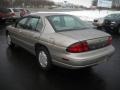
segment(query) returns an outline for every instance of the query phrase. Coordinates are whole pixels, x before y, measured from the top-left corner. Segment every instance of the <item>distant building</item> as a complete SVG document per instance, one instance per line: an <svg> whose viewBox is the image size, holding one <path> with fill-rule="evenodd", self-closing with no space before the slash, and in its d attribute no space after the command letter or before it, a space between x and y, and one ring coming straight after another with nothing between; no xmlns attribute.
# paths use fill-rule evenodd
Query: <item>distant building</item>
<svg viewBox="0 0 120 90"><path fill-rule="evenodd" d="M120 0L112 0L112 4L113 8L120 8Z"/></svg>
<svg viewBox="0 0 120 90"><path fill-rule="evenodd" d="M112 1L112 7L110 8L116 8L120 9L120 0L110 0L108 1ZM93 0L92 5L98 7L97 4L98 4L98 0ZM105 0L103 0L103 1L104 1Z"/></svg>

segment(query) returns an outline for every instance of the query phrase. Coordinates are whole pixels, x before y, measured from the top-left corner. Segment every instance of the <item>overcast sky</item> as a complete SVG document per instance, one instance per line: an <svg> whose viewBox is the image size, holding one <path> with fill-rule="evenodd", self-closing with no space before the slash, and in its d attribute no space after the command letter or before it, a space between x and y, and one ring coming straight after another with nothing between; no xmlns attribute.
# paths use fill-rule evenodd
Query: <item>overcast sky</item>
<svg viewBox="0 0 120 90"><path fill-rule="evenodd" d="M67 1L71 3L82 5L86 6L90 6L93 0L54 0L52 1L58 2L62 2Z"/></svg>

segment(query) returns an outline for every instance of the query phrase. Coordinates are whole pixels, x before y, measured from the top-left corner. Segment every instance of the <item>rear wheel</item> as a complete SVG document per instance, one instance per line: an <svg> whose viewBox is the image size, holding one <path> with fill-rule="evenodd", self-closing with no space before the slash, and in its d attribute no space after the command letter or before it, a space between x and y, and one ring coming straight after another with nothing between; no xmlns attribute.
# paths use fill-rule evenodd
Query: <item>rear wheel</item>
<svg viewBox="0 0 120 90"><path fill-rule="evenodd" d="M50 70L52 66L51 57L48 51L45 47L42 46L42 47L37 48L37 57L39 64L41 68L42 69L46 71Z"/></svg>
<svg viewBox="0 0 120 90"><path fill-rule="evenodd" d="M11 38L9 34L8 33L6 39L7 37L7 42L8 46L13 48L14 46L15 48L15 44L13 43Z"/></svg>

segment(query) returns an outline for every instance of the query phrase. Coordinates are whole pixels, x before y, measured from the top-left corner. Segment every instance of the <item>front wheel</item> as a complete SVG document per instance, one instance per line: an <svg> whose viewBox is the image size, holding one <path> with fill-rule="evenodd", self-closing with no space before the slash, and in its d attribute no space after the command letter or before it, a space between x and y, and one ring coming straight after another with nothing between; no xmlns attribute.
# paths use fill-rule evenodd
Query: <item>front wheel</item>
<svg viewBox="0 0 120 90"><path fill-rule="evenodd" d="M46 71L50 70L52 66L51 57L48 50L44 47L39 47L37 50L37 57L39 64L41 68L42 69Z"/></svg>

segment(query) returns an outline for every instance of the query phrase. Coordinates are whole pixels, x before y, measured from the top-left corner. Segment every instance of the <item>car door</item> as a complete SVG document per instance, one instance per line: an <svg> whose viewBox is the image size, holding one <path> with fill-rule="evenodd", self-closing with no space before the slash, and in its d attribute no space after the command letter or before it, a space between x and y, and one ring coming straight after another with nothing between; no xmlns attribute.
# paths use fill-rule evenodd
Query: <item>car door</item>
<svg viewBox="0 0 120 90"><path fill-rule="evenodd" d="M21 40L22 38L24 45L23 43L24 46L23 47L30 51L30 52L35 53L35 43L39 40L40 36L40 31L41 31L43 26L42 19L40 17L32 16L27 18L29 19L28 20L26 24L25 25L25 29L21 30Z"/></svg>
<svg viewBox="0 0 120 90"><path fill-rule="evenodd" d="M25 26L24 26L27 21L28 18L26 17L24 18L23 18L16 23L16 24L11 27L10 32L11 37L13 42L18 45L22 45L23 44L21 38L21 30L22 32L25 28Z"/></svg>

